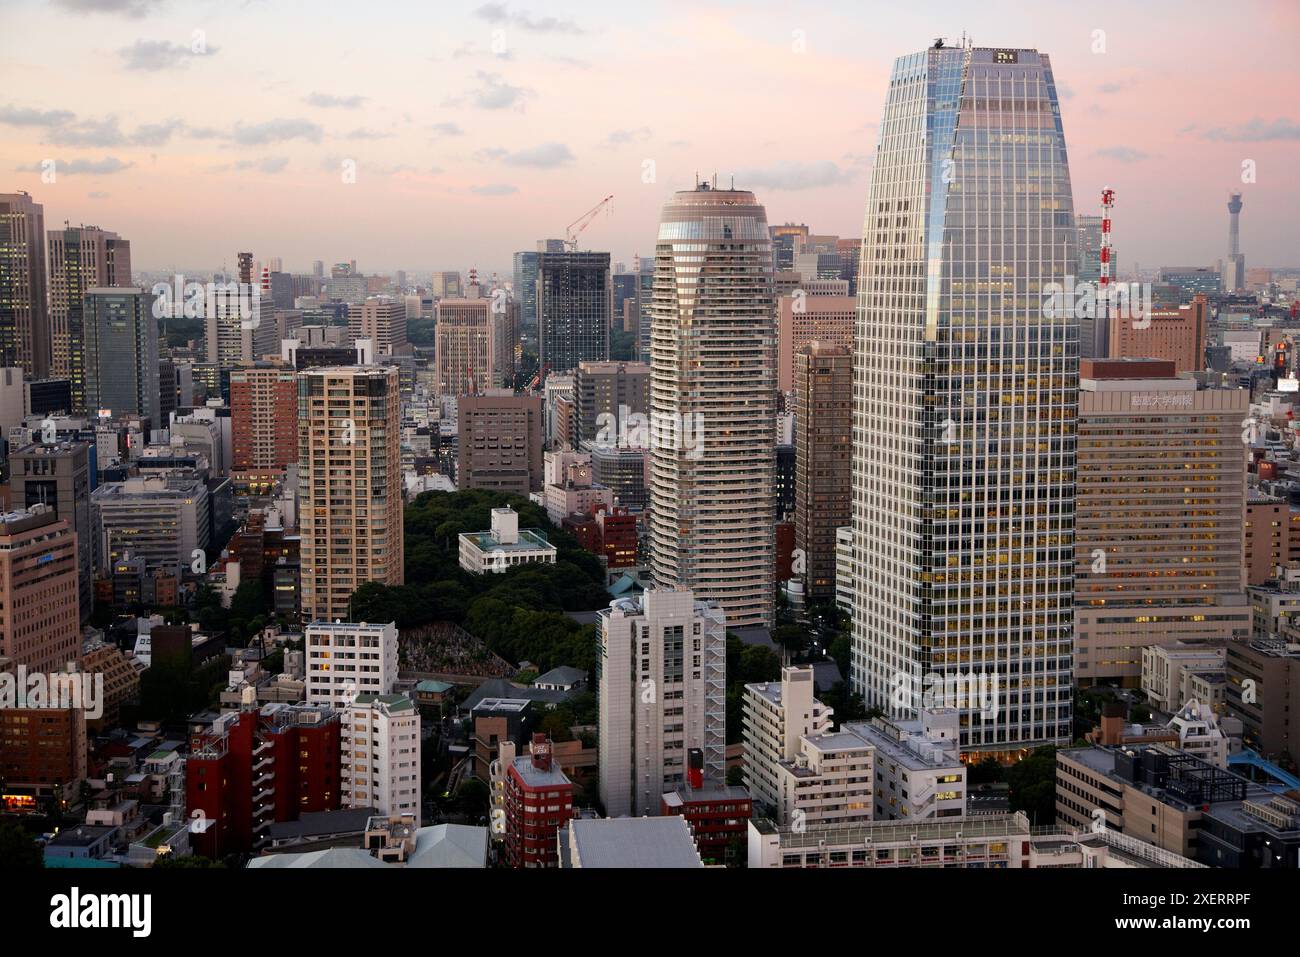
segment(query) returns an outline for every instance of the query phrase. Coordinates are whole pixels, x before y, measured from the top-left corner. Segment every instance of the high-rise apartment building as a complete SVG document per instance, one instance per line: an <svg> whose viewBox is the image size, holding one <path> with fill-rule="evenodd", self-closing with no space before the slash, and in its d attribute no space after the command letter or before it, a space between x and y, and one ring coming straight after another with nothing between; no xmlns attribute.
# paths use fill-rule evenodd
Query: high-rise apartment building
<svg viewBox="0 0 1300 957"><path fill-rule="evenodd" d="M795 547L802 552L803 571L796 568L795 575L803 579L806 598L829 599L835 594L836 530L851 520L852 410L852 355L847 348L815 341L799 349L795 355L796 474L795 485Z"/></svg>
<svg viewBox="0 0 1300 957"><path fill-rule="evenodd" d="M717 189L703 182L691 190L679 191L664 206L659 228L652 316L650 410L650 548L655 582L693 590L699 598L717 602L726 613L728 627L769 626L773 623L775 578L774 486L775 352L772 287L772 254L765 211L750 191Z"/></svg>
<svg viewBox="0 0 1300 957"><path fill-rule="evenodd" d="M639 362L591 362L580 362L574 375L574 396L577 407L577 444L586 441L597 441L602 425L611 426L617 431L622 421L624 430L631 427L626 421L631 415L647 416L648 408L650 365ZM615 436L605 435L607 441Z"/></svg>
<svg viewBox="0 0 1300 957"><path fill-rule="evenodd" d="M301 538L302 612L307 620L348 620L351 594L361 585L372 580L393 586L403 584L403 507L400 459L400 405L397 368L387 366L317 367L300 372L298 382L299 468L299 522Z"/></svg>
<svg viewBox="0 0 1300 957"><path fill-rule="evenodd" d="M794 388L795 353L811 342L818 341L827 345L843 346L851 355L856 319L856 298L846 295L817 295L800 285L792 294L780 296L778 300L777 325L777 388L785 393Z"/></svg>
<svg viewBox="0 0 1300 957"><path fill-rule="evenodd" d="M91 481L88 442L65 441L52 444L32 444L10 453L10 500L15 508L28 508L41 504L53 510L56 516L68 521L77 539L78 589L79 620L85 621L91 615L93 600L95 534L93 528L90 503Z"/></svg>
<svg viewBox="0 0 1300 957"><path fill-rule="evenodd" d="M1119 681L1135 687L1141 679L1143 649L1149 645L1248 639L1252 627L1243 563L1245 512L1245 449L1241 440L1241 422L1247 416L1249 396L1245 390L1197 390L1194 379L1176 376L1172 361L1083 360L1080 375L1076 517L1075 675L1079 685Z"/></svg>
<svg viewBox="0 0 1300 957"><path fill-rule="evenodd" d="M340 784L343 805L356 808L374 807L382 816L412 815L417 827L421 819L421 717L414 701L405 695L362 692L342 709Z"/></svg>
<svg viewBox="0 0 1300 957"><path fill-rule="evenodd" d="M636 598L617 599L600 612L598 671L599 701L599 786L602 803L610 817L657 815L663 794L687 785L691 754L696 752L699 777L691 786L725 784L725 709L726 623L722 610L714 603L697 600L688 589L655 588Z"/></svg>
<svg viewBox="0 0 1300 957"><path fill-rule="evenodd" d="M350 340L366 339L372 341L375 356L391 356L400 352L407 343L405 303L399 299L384 297L370 297L359 303L350 304L348 308L348 335Z"/></svg>
<svg viewBox="0 0 1300 957"><path fill-rule="evenodd" d="M80 413L86 411L85 392L85 348L83 300L88 290L98 287L131 287L130 243L114 233L95 227L80 226L48 231L49 298L51 325L52 375L70 380L73 408Z"/></svg>
<svg viewBox="0 0 1300 957"><path fill-rule="evenodd" d="M565 251L540 253L538 258L536 295L539 320L539 362L548 373L568 373L584 360L607 360L609 356L610 317L612 313L613 291L609 253Z"/></svg>
<svg viewBox="0 0 1300 957"><path fill-rule="evenodd" d="M0 194L0 367L21 367L28 377L39 381L50 376L50 340L48 320L49 305L45 250L44 209L25 192Z"/></svg>
<svg viewBox="0 0 1300 957"><path fill-rule="evenodd" d="M486 395L464 396L457 401L458 435L457 486L461 489L489 489L526 496L531 492L541 490L543 482L542 398L538 396L515 395L507 390L489 390Z"/></svg>
<svg viewBox="0 0 1300 957"><path fill-rule="evenodd" d="M317 621L307 624L304 639L307 704L324 704L340 709L346 708L359 693L383 697L392 693L398 674L398 632L394 623L383 624Z"/></svg>
<svg viewBox="0 0 1300 957"><path fill-rule="evenodd" d="M283 472L286 466L298 460L298 427L296 415L290 413L296 409L297 395L297 375L293 368L282 363L260 362L242 364L230 371L230 393L232 452L232 469L236 471L268 471Z"/></svg>
<svg viewBox="0 0 1300 957"><path fill-rule="evenodd" d="M1076 269L1072 196L1056 88L1048 57L1033 50L936 46L895 60L883 116L864 225L854 383L854 639L850 684L871 705L898 716L919 714L931 675L997 689L996 708L959 696L962 750L1012 758L1037 745L1067 743L1072 737L1072 670L1073 529L1078 326L1073 316L1045 316L1041 284L1064 281ZM1037 185L1030 204L1021 184L1030 176Z"/></svg>
<svg viewBox="0 0 1300 957"><path fill-rule="evenodd" d="M81 661L82 647L79 625L77 539L69 523L46 506L35 505L28 509L0 514L0 656L33 672L52 674Z"/></svg>
<svg viewBox="0 0 1300 957"><path fill-rule="evenodd" d="M143 288L101 288L86 289L83 313L83 331L85 343L85 399L87 409L117 417L125 414L146 417L153 428L161 428L157 321L153 314L154 296Z"/></svg>

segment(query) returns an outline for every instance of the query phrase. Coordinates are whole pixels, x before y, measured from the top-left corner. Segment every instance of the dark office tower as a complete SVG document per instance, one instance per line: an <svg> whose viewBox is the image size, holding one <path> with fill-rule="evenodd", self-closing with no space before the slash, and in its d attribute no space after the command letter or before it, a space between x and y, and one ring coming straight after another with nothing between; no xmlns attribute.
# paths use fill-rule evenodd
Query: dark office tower
<svg viewBox="0 0 1300 957"><path fill-rule="evenodd" d="M28 389L30 413L34 415L48 415L54 413L70 414L71 410L71 385L68 379L45 379L29 383Z"/></svg>
<svg viewBox="0 0 1300 957"><path fill-rule="evenodd" d="M253 254L250 252L240 252L238 255L238 281L247 285L251 285L253 281Z"/></svg>
<svg viewBox="0 0 1300 957"><path fill-rule="evenodd" d="M939 45L894 61L865 214L855 349L852 579L854 583L851 685L872 706L899 716L945 701L958 707L963 751L1015 760L1034 747L1071 741L1073 542L1078 390L1078 323L1043 307L1042 285L1063 282L1076 269L1073 203L1057 95L1049 59L1035 50L946 47ZM942 686L938 701L925 692Z"/></svg>
<svg viewBox="0 0 1300 957"><path fill-rule="evenodd" d="M775 341L771 242L764 209L749 190L715 189L705 183L675 193L663 207L658 234L652 320L650 406L651 431L650 512L651 565L656 584L693 590L697 599L716 601L724 608L728 627L771 627L774 615L776 558L774 521Z"/></svg>
<svg viewBox="0 0 1300 957"><path fill-rule="evenodd" d="M314 260L312 266L312 276L316 279L324 279L324 263L320 260Z"/></svg>
<svg viewBox="0 0 1300 957"><path fill-rule="evenodd" d="M48 289L45 262L45 236L43 207L24 192L16 193L0 193L0 367L21 367L28 378L43 379L50 374L50 346L48 316Z"/></svg>
<svg viewBox="0 0 1300 957"><path fill-rule="evenodd" d="M788 521L794 514L796 503L796 474L797 458L795 445L780 443L775 445L775 513L777 521Z"/></svg>
<svg viewBox="0 0 1300 957"><path fill-rule="evenodd" d="M159 361L160 423L165 424L169 422L171 413L175 411L178 406L178 391L177 370L174 362L169 359L163 359Z"/></svg>
<svg viewBox="0 0 1300 957"><path fill-rule="evenodd" d="M802 224L787 223L783 225L772 226L769 230L773 252L774 272L788 272L794 270L795 256L802 251L803 243L809 235L809 226Z"/></svg>
<svg viewBox="0 0 1300 957"><path fill-rule="evenodd" d="M546 373L566 373L585 360L607 360L609 356L609 328L612 305L612 289L609 252L555 252L541 253L538 263L537 296L540 319L539 334L539 362Z"/></svg>
<svg viewBox="0 0 1300 957"><path fill-rule="evenodd" d="M836 250L840 260L840 278L849 282L848 295L855 297L857 293L857 281L858 271L861 254L862 239L851 239L839 238L836 243Z"/></svg>
<svg viewBox="0 0 1300 957"><path fill-rule="evenodd" d="M852 417L852 352L842 346L814 341L794 353L794 410L796 422L795 547L802 551L804 570L795 574L803 579L807 598L831 598L835 595L836 529L849 524L851 516Z"/></svg>
<svg viewBox="0 0 1300 957"><path fill-rule="evenodd" d="M28 508L39 504L52 508L58 518L67 520L76 534L80 620L85 621L92 611L95 538L92 525L90 500L92 479L89 463L89 443L77 441L61 441L50 444L32 444L10 454L11 505L15 508Z"/></svg>
<svg viewBox="0 0 1300 957"><path fill-rule="evenodd" d="M70 379L72 410L83 415L86 411L85 372L84 297L87 289L131 286L130 243L112 232L95 227L80 226L49 230L47 234L53 375Z"/></svg>
<svg viewBox="0 0 1300 957"><path fill-rule="evenodd" d="M84 321L86 345L86 407L95 412L107 410L114 417L127 414L147 417L153 428L161 428L157 323L153 314L154 295L141 288L94 288L86 291Z"/></svg>

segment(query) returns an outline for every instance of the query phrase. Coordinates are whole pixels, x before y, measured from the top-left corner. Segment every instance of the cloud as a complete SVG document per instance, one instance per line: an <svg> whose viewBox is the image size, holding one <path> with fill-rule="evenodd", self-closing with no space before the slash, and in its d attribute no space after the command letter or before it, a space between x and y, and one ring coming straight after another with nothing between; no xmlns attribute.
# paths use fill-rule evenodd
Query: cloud
<svg viewBox="0 0 1300 957"><path fill-rule="evenodd" d="M99 160L55 160L54 171L56 175L88 174L93 175L109 175L133 167L134 163L121 160L115 157L105 157ZM39 163L16 167L18 171L33 172L45 172L45 168Z"/></svg>
<svg viewBox="0 0 1300 957"><path fill-rule="evenodd" d="M794 191L838 185L851 181L857 173L853 170L843 170L836 163L829 161L806 162L782 161L760 169L738 170L735 175L738 187L744 189L755 187L784 191Z"/></svg>
<svg viewBox="0 0 1300 957"><path fill-rule="evenodd" d="M50 142L56 145L79 147L106 147L125 145L127 139L120 129L116 117L111 116L105 119L82 119L51 128L48 135Z"/></svg>
<svg viewBox="0 0 1300 957"><path fill-rule="evenodd" d="M262 145L294 139L304 139L314 143L319 143L322 136L322 129L319 125L307 120L298 118L279 118L255 124L236 123L233 135L234 141L241 145Z"/></svg>
<svg viewBox="0 0 1300 957"><path fill-rule="evenodd" d="M478 89L470 91L467 95L472 105L489 110L506 109L517 106L522 108L522 104L529 91L525 88L513 85L503 79L499 74L480 71L475 75L481 85Z"/></svg>
<svg viewBox="0 0 1300 957"><path fill-rule="evenodd" d="M1279 117L1274 120L1268 121L1255 117L1243 124L1227 128L1221 127L1208 130L1202 134L1204 139L1215 141L1256 142L1300 139L1300 124L1288 117Z"/></svg>
<svg viewBox="0 0 1300 957"><path fill-rule="evenodd" d="M0 123L16 126L28 126L53 127L67 124L75 119L75 114L65 110L42 110L8 106L0 108Z"/></svg>
<svg viewBox="0 0 1300 957"><path fill-rule="evenodd" d="M605 140L605 145L612 147L644 142L650 139L652 134L648 127L643 127L636 129L620 129L612 131Z"/></svg>
<svg viewBox="0 0 1300 957"><path fill-rule="evenodd" d="M119 49L118 54L125 62L126 69L139 71L154 72L187 67L192 59L217 53L217 47L206 47L202 53L195 53L191 47L166 41L139 39L131 46Z"/></svg>
<svg viewBox="0 0 1300 957"><path fill-rule="evenodd" d="M1134 86L1136 82L1131 78L1119 79L1121 80L1110 81L1100 84L1097 91L1102 94L1111 95L1122 92Z"/></svg>
<svg viewBox="0 0 1300 957"><path fill-rule="evenodd" d="M1095 151L1094 155L1127 164L1139 162L1151 156L1146 152L1130 147L1117 146L1100 149Z"/></svg>
<svg viewBox="0 0 1300 957"><path fill-rule="evenodd" d="M482 196L500 196L509 195L518 192L517 187L507 184L485 184L470 187L470 192Z"/></svg>
<svg viewBox="0 0 1300 957"><path fill-rule="evenodd" d="M525 13L509 11L506 4L497 2L490 2L479 7L473 11L474 16L492 23L515 25L528 32L541 33L557 33L580 35L586 32L571 20L549 17L534 18Z"/></svg>
<svg viewBox="0 0 1300 957"><path fill-rule="evenodd" d="M429 129L436 134L444 136L458 136L463 135L464 131L459 125L453 122L443 122L431 125Z"/></svg>
<svg viewBox="0 0 1300 957"><path fill-rule="evenodd" d="M52 0L53 5L72 13L85 14L97 13L118 14L133 18L139 18L145 16L153 6L161 6L162 0Z"/></svg>
<svg viewBox="0 0 1300 957"><path fill-rule="evenodd" d="M394 134L387 132L373 130L366 128L358 128L344 134L344 138L352 140L371 140L391 138Z"/></svg>
<svg viewBox="0 0 1300 957"><path fill-rule="evenodd" d="M329 108L356 109L361 107L368 98L358 95L347 95L341 96L316 92L312 92L303 102L316 107Z"/></svg>
<svg viewBox="0 0 1300 957"><path fill-rule="evenodd" d="M137 128L131 139L134 144L145 146L156 146L165 145L173 135L184 130L186 125L180 120L173 118L157 124L148 124Z"/></svg>
<svg viewBox="0 0 1300 957"><path fill-rule="evenodd" d="M556 142L548 142L535 147L512 152L499 147L480 150L475 156L480 159L497 160L511 166L544 169L558 168L573 161L575 157L566 145Z"/></svg>
<svg viewBox="0 0 1300 957"><path fill-rule="evenodd" d="M465 43L452 53L452 59L473 58L484 56L490 56L496 59L511 61L515 60L514 51L503 46L500 50L486 49L471 41Z"/></svg>
<svg viewBox="0 0 1300 957"><path fill-rule="evenodd" d="M110 194L103 191L92 191L87 193L87 198L92 199L105 199L109 198Z"/></svg>

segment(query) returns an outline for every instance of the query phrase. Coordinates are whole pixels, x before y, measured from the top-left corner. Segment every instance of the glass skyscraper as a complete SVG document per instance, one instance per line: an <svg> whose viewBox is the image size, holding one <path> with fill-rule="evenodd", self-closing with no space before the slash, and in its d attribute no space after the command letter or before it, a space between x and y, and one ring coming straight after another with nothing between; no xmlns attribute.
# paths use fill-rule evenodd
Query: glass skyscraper
<svg viewBox="0 0 1300 957"><path fill-rule="evenodd" d="M539 360L549 373L564 373L576 368L580 361L608 360L611 312L613 307L610 254L598 252L545 252L538 255L536 293L539 322Z"/></svg>
<svg viewBox="0 0 1300 957"><path fill-rule="evenodd" d="M1063 282L1076 268L1074 211L1057 94L1048 57L1033 50L937 46L894 62L865 216L855 336L853 514L854 636L850 684L867 702L897 716L927 707L958 707L963 750L1014 758L1038 744L1066 744L1071 739L1073 528L1078 369L1078 320L1043 309L1045 282Z"/></svg>

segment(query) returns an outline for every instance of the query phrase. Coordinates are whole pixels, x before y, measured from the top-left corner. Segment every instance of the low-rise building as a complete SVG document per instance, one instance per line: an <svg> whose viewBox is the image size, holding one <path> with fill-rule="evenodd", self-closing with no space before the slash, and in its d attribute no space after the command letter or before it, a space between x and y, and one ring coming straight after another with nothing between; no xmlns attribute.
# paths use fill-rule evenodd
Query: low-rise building
<svg viewBox="0 0 1300 957"><path fill-rule="evenodd" d="M512 509L507 507L492 509L491 529L485 531L465 533L459 535L459 562L461 568L473 574L482 574L487 572L502 573L517 565L532 563L555 564L558 550L549 543L544 532L538 529L519 529L518 514Z"/></svg>

